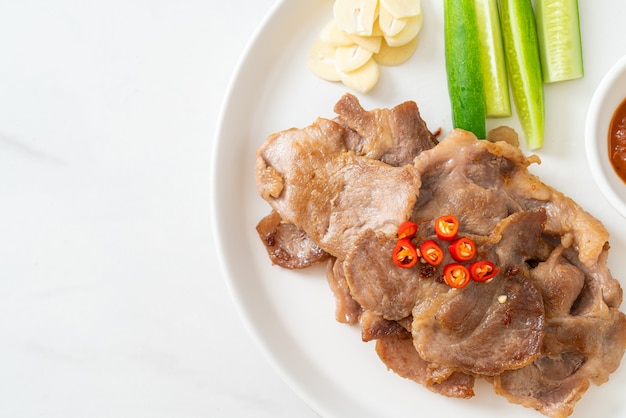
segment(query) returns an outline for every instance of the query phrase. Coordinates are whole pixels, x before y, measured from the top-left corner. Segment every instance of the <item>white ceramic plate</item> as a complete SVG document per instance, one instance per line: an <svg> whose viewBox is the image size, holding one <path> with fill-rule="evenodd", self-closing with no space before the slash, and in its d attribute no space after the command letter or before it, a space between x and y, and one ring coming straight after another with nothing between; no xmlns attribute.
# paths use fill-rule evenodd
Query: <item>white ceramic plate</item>
<svg viewBox="0 0 626 418"><path fill-rule="evenodd" d="M241 315L249 330L280 374L311 407L323 417L413 417L417 416L510 417L539 417L536 412L508 402L495 394L485 382L477 384L477 396L470 400L448 399L430 392L419 385L388 372L376 356L373 343L362 343L358 328L337 323L334 319L334 301L325 279L324 267L317 267L302 271L289 271L272 266L255 231L256 223L269 212L269 207L257 194L253 174L255 152L269 134L291 127L303 127L313 122L317 116L333 117L333 105L347 89L342 85L319 80L306 69L307 48L331 16L332 0L284 0L276 5L247 48L229 88L218 127L212 163L212 189L214 230L223 271ZM580 9L586 72L584 79L546 87L546 145L538 153L544 163L531 168L546 182L572 197L590 212L604 222L612 234L609 264L615 276L626 286L626 264L616 262L626 256L626 220L617 214L593 183L584 152L584 121L588 103L599 80L623 52L602 46L626 39L626 26L620 21L626 13L626 2L611 0L599 7L592 2L581 2ZM422 0L424 21L418 49L410 61L399 67L382 68L381 81L370 94L358 96L365 108L394 106L405 100L415 100L431 130L441 128L445 135L451 126L444 62L441 0ZM600 388L592 387L577 407L575 416L626 417L623 389L626 385L626 366L622 365L609 382ZM516 117L489 121L490 128L505 123L519 129Z"/></svg>
<svg viewBox="0 0 626 418"><path fill-rule="evenodd" d="M610 128L614 112L626 97L626 56L623 56L607 73L600 83L593 96L588 110L586 124L586 148L587 156L592 173L599 188L610 202L622 216L626 217L626 184L617 174L613 167L609 157L607 134Z"/></svg>

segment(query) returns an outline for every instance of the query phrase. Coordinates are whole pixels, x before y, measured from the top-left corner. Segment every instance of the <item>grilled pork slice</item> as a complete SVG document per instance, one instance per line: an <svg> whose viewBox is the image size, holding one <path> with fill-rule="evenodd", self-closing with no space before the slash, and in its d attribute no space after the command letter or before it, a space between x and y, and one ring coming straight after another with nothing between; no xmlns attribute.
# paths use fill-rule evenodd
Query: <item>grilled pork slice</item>
<svg viewBox="0 0 626 418"><path fill-rule="evenodd" d="M351 94L345 94L333 108L338 115L336 119L347 131L346 144L349 149L354 150L356 154L381 161L393 166L400 166L412 163L414 158L424 150L433 148L437 143L435 135L431 133L421 116L415 102L407 101L391 109L375 109L368 111L363 108L356 97ZM353 130L357 135L352 134Z"/></svg>
<svg viewBox="0 0 626 418"><path fill-rule="evenodd" d="M334 121L322 120L303 131L291 130L280 132L276 136L284 135L292 139L300 135L307 136L311 134L315 137L307 139L309 146L321 145L325 141L324 137L314 136L320 131L323 136L327 129L334 141L333 147L337 147L331 152L340 152L353 151L357 155L384 162L392 166L410 165L418 154L424 150L434 147L437 143L435 135L430 132L425 122L421 117L417 105L413 102L405 102L391 109L364 110L355 95L345 94L335 106L337 117ZM310 243L303 229L292 225L274 212L260 222L257 229L273 263L286 268L303 268L315 262L323 261L326 257L320 257L319 247ZM270 166L262 169L262 182L266 185L264 191L268 196L277 195L282 192L283 180ZM292 234L296 234L293 238L299 245L292 244ZM308 254L305 249L309 249L313 252ZM294 160L293 163L298 164L300 160ZM279 157L271 156L273 161Z"/></svg>
<svg viewBox="0 0 626 418"><path fill-rule="evenodd" d="M445 368L423 360L415 350L412 341L410 333L404 332L381 337L376 342L376 352L386 366L401 376L421 384L431 391L450 397L461 398L470 398L474 396L473 386L475 380L474 376L449 368Z"/></svg>
<svg viewBox="0 0 626 418"><path fill-rule="evenodd" d="M407 317L398 321L387 320L381 316L370 311L363 311L359 318L359 322L362 332L362 340L366 342L369 341L377 340L383 337L392 335L403 334L410 331L411 327L412 317Z"/></svg>
<svg viewBox="0 0 626 418"><path fill-rule="evenodd" d="M269 257L273 263L289 269L302 269L329 259L330 255L324 251L301 229L290 223L285 223L277 212L273 211L261 220L258 224L256 229L268 252Z"/></svg>
<svg viewBox="0 0 626 418"><path fill-rule="evenodd" d="M337 321L342 323L353 324L357 324L363 311L362 307L353 297L347 282L343 268L343 262L333 258L327 263L327 280L330 288L334 295L336 304L335 315Z"/></svg>
<svg viewBox="0 0 626 418"><path fill-rule="evenodd" d="M325 251L340 259L344 259L359 235L367 230L384 231L393 235L398 224L409 217L419 189L419 178L413 166L393 167L380 161L358 156L346 149L343 139L343 128L333 121L320 118L312 125L301 130L293 129L272 135L258 151L256 170L258 187L261 194L280 215L282 219L301 228Z"/></svg>
<svg viewBox="0 0 626 418"><path fill-rule="evenodd" d="M476 376L493 383L495 391L510 400L555 417L568 416L591 383L603 384L620 364L626 345L626 317L620 310L622 289L606 266L609 236L605 228L571 199L540 181L527 168L539 158L525 156L517 147L506 142L479 141L470 133L456 129L434 147L422 145L409 165L406 157L390 157L402 154L397 138L419 125L413 105L365 112L354 98L346 95L337 105L337 120L319 119L306 128L285 130L269 137L257 152L256 177L259 192L284 223L293 225L330 256L327 278L336 299L337 320L361 326L363 340L376 340L378 357L393 371L447 396L470 397ZM434 218L450 213L460 219L461 233L474 239L479 257L494 261L502 270L487 283L473 282L463 289L452 289L440 280L442 270L420 263L410 269L397 268L390 258L398 225L409 218L420 225L416 242L431 238Z"/></svg>
<svg viewBox="0 0 626 418"><path fill-rule="evenodd" d="M549 416L565 417L571 414L577 401L581 398L592 382L596 384L603 384L620 364L626 344L626 317L618 310L622 297L621 287L612 277L605 264L607 249L603 250L599 262L589 268L581 263L575 251L559 245L552 252L548 258L531 271L531 281L542 292L546 313L546 331L540 357L531 364L519 370L506 371L494 379L495 391L513 402L532 407Z"/></svg>
<svg viewBox="0 0 626 418"><path fill-rule="evenodd" d="M477 141L474 136L464 130L454 130L436 148L422 153L414 160L421 179L421 187L414 217L423 222L447 212L454 214L469 233L488 234L494 228L496 223L510 213L525 210L544 209L548 215L545 232L559 239L567 247L574 247L582 264L591 265L596 263L609 237L608 232L598 220L594 218L571 199L543 183L539 178L528 171L527 166L538 161L536 157L526 158L520 149L502 142Z"/></svg>

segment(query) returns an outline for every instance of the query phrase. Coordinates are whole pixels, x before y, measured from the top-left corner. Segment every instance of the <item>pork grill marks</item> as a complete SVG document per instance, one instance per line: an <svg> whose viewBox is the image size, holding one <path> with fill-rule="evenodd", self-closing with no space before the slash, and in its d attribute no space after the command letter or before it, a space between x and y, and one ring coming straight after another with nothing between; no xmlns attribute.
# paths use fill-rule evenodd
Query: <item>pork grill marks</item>
<svg viewBox="0 0 626 418"><path fill-rule="evenodd" d="M257 178L260 193L287 224L294 224L331 256L327 270L328 282L335 296L337 321L360 325L364 341L376 340L376 352L389 369L446 396L471 397L475 377L485 377L507 400L533 408L551 417L569 416L591 382L601 385L618 366L626 346L626 317L618 309L622 301L622 289L606 267L608 233L601 224L572 201L528 172L527 167L539 158L525 157L517 147L501 142L478 141L471 134L455 130L437 145L427 128L420 146L409 146L411 157L399 157L407 146L393 141L426 127L412 103L390 109L363 110L356 98L346 95L336 104L337 120L320 119L303 130L288 130L271 136L257 154ZM410 218L419 224L421 236L432 227L434 217L450 212L460 219L463 235L471 236L478 244L479 257L490 259L503 269L490 283L473 283L461 290L454 290L439 281L441 268L397 269L389 258L399 223ZM509 137L515 132L503 130L493 135Z"/></svg>

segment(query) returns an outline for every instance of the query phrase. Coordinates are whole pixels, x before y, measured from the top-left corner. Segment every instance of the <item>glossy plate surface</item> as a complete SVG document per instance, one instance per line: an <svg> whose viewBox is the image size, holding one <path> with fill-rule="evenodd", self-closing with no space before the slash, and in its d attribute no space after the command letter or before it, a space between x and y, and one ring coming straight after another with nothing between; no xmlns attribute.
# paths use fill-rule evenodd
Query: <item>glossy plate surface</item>
<svg viewBox="0 0 626 418"><path fill-rule="evenodd" d="M626 55L614 64L601 81L593 96L587 113L586 130L586 147L589 164L596 183L607 199L622 216L626 217L626 184L617 174L610 161L609 156L608 134L614 112L626 98Z"/></svg>
<svg viewBox="0 0 626 418"><path fill-rule="evenodd" d="M511 404L495 394L486 382L477 383L477 396L471 400L447 399L388 371L376 355L373 343L362 343L358 328L337 323L334 318L334 301L325 279L324 266L301 271L289 271L272 266L255 231L256 223L269 212L269 205L258 196L254 180L255 152L268 135L283 129L307 126L319 116L333 118L333 105L347 90L343 85L319 80L307 70L306 62L309 45L332 15L332 0L284 0L276 5L256 34L243 56L225 100L215 140L212 170L213 223L224 275L243 319L249 330L278 372L309 405L323 417L379 417L452 416L475 417L538 417L535 411ZM611 233L609 264L615 276L626 286L626 222L608 202L595 184L586 160L584 138L586 112L594 91L603 76L620 57L621 52L601 46L626 38L622 16L626 15L626 3L614 0L599 7L593 2L580 2L586 76L580 80L546 86L546 138L544 148L537 152L543 163L531 168L542 180L573 198L605 224ZM364 108L391 107L406 100L415 100L431 131L441 128L443 134L449 132L451 125L444 59L441 0L421 0L424 18L419 47L411 59L400 67L383 67L380 82L370 94L358 96ZM626 417L623 389L626 385L626 366L622 365L607 384L598 388L592 387L578 404L574 416ZM515 117L489 121L489 128L507 124L520 129Z"/></svg>

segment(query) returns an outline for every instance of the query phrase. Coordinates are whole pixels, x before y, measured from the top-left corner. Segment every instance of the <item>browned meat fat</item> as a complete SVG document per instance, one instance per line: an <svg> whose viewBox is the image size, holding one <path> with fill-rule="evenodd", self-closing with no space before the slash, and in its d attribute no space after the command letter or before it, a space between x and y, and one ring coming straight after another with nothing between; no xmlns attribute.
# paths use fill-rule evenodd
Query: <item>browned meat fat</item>
<svg viewBox="0 0 626 418"><path fill-rule="evenodd" d="M256 229L259 235L266 247L269 256L273 263L282 267L290 269L299 269L308 267L326 260L331 256L324 251L301 229L290 223L283 222L279 214L273 211L259 222Z"/></svg>
<svg viewBox="0 0 626 418"><path fill-rule="evenodd" d="M299 268L329 258L326 278L335 297L337 321L360 326L363 341L376 340L376 353L390 370L445 396L464 398L473 396L474 379L483 377L494 385L494 391L513 403L533 408L549 417L568 417L591 383L603 384L618 367L626 348L626 316L619 310L623 297L622 288L606 266L609 236L602 224L569 198L530 173L527 166L540 160L524 156L514 141L516 134L506 127L493 132L490 141L480 141L467 131L455 130L438 143L421 118L416 103L407 102L390 109L364 110L353 95L344 95L335 106L336 120L318 119L307 128L282 131L270 136L257 152L256 179L259 192L275 213L260 223L259 231L266 247L270 236L279 250L267 251L274 262L287 268ZM480 257L494 261L501 270L490 282L472 282L464 289L452 289L440 280L443 265L451 261L449 253L439 267L419 263L411 269L398 269L391 260L398 224L410 219L419 225L417 241L431 238L434 218L450 213L459 218L462 234L475 240Z"/></svg>

